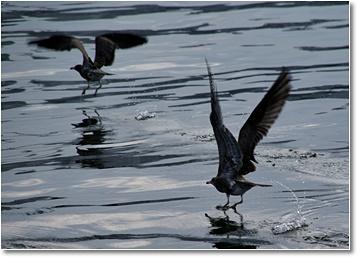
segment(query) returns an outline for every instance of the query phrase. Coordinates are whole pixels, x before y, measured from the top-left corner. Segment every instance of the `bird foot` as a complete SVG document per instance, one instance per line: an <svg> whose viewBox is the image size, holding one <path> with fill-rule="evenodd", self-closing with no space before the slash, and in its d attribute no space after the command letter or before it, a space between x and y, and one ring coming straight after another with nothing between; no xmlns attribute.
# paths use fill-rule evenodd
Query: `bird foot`
<svg viewBox="0 0 358 258"><path fill-rule="evenodd" d="M216 209L224 211L228 210L228 209L231 207L227 204L222 206L220 205L216 206Z"/></svg>
<svg viewBox="0 0 358 258"><path fill-rule="evenodd" d="M220 205L216 206L216 209L219 210L226 211L230 209L232 209L236 212L237 212L237 208L238 204L239 204L241 203L237 203L232 205L231 206L227 204L227 205L220 206L222 205Z"/></svg>
<svg viewBox="0 0 358 258"><path fill-rule="evenodd" d="M244 201L239 201L241 202L236 203L229 207L232 209L236 212L237 210L237 206L243 202Z"/></svg>

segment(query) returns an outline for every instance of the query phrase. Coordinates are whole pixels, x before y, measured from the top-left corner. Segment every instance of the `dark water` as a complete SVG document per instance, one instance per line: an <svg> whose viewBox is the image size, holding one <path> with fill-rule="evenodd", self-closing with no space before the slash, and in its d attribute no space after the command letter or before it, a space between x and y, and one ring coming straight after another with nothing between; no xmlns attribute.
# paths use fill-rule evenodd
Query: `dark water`
<svg viewBox="0 0 358 258"><path fill-rule="evenodd" d="M2 248L144 248L165 249L259 248L318 249L325 248L348 249L349 245L349 39L348 2L93 2L87 3L63 2L2 2L2 128ZM286 66L291 70L293 90L288 102L269 134L257 148L258 170L247 177L253 181L273 184L272 188L255 188L246 193L238 215L231 210L225 214L214 207L225 202L225 196L204 183L217 173L218 154L209 119L209 92L204 57L210 61L219 90L225 123L235 135L278 74L280 67ZM90 55L94 55L94 35L115 30L133 32L148 37L146 45L118 52L113 66L103 69L116 75L105 78L103 88L95 98L91 89L83 99L79 96L86 83L70 67L82 61L79 51L60 53L28 46L27 41L55 33L66 33L82 38ZM102 119L102 124L85 129L75 128L70 124L82 122L84 110L93 117L96 109ZM155 116L144 121L134 119L142 111Z"/></svg>

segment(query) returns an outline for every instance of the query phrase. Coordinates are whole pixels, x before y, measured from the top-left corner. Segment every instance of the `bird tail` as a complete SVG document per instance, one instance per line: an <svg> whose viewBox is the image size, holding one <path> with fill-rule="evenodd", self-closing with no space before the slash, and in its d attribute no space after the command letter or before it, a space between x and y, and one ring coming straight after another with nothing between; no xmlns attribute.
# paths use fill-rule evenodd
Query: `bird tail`
<svg viewBox="0 0 358 258"><path fill-rule="evenodd" d="M98 68L92 71L91 72L98 75L115 75L111 73L108 73Z"/></svg>
<svg viewBox="0 0 358 258"><path fill-rule="evenodd" d="M272 185L266 184L260 184L252 182L248 180L241 176L240 176L236 179L239 181L243 183L246 183L247 185L251 185L251 187L257 186L266 187L272 187Z"/></svg>
<svg viewBox="0 0 358 258"><path fill-rule="evenodd" d="M259 184L255 183L256 186L267 187L272 187L272 185L266 184Z"/></svg>

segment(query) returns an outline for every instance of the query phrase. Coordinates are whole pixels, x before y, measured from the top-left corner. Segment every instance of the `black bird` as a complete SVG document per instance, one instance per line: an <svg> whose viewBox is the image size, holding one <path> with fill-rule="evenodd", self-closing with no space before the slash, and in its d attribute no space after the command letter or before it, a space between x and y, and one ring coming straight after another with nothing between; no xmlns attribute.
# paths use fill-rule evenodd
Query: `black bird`
<svg viewBox="0 0 358 258"><path fill-rule="evenodd" d="M245 175L257 169L252 161L256 162L254 155L254 150L259 141L267 134L269 129L275 121L282 109L289 94L291 77L287 69L283 67L279 76L263 98L251 114L241 129L237 141L230 131L224 126L216 87L209 65L206 61L211 93L211 109L210 120L217 143L219 155L219 162L218 175L205 183L214 185L218 191L226 194L227 198L227 202L222 208L226 209L232 207L235 211L237 205L243 202L243 194L254 186L260 186L265 187L270 185L253 183L244 178ZM229 202L230 195L240 195L242 200L230 207Z"/></svg>
<svg viewBox="0 0 358 258"><path fill-rule="evenodd" d="M83 60L82 64L78 64L70 69L76 70L88 83L87 88L83 89L82 95L84 95L86 91L90 86L90 82L98 81L100 86L95 91L95 95L100 88L102 87L101 80L105 75L114 75L101 70L101 66L109 66L113 64L115 55L115 50L119 48L124 49L134 47L146 43L147 39L144 37L128 33L108 33L96 37L95 41L96 45L96 50L94 62L91 60L82 43L79 39L72 36L64 35L53 35L48 38L29 42L29 44L36 44L37 46L59 51L69 51L74 48L76 48L80 50L83 56Z"/></svg>

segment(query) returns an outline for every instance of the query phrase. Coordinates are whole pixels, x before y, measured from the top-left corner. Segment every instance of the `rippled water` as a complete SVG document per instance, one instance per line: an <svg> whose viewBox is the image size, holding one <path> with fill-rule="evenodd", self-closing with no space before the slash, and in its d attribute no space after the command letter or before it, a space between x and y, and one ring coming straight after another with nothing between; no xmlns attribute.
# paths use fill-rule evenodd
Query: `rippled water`
<svg viewBox="0 0 358 258"><path fill-rule="evenodd" d="M152 248L156 249L271 248L307 249L326 248L349 249L349 39L348 2L65 2L2 2L2 129L2 248ZM273 184L272 188L255 188L246 193L238 213L216 210L216 205L225 203L226 197L204 183L217 173L218 154L209 119L209 93L204 57L209 60L218 86L225 123L235 135L276 77L281 66L291 69L293 90L281 116L256 150L258 162L258 170L247 177L253 181ZM90 55L94 55L94 35L116 30L133 32L148 37L148 43L142 46L117 52L115 63L103 70L116 74L106 78L96 97L91 89L83 99L80 95L87 83L69 68L82 61L79 51L61 53L29 46L26 42L55 33L66 33L82 38ZM83 110L92 116L100 115L102 122L89 128L74 127L84 119ZM277 225L281 231L272 231ZM144 114L144 119L135 119Z"/></svg>

